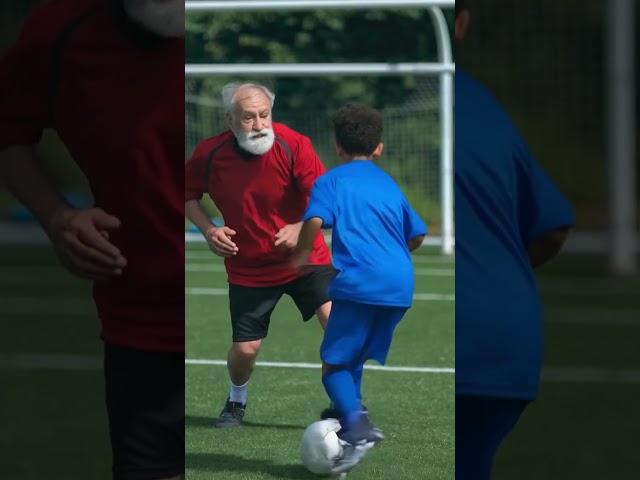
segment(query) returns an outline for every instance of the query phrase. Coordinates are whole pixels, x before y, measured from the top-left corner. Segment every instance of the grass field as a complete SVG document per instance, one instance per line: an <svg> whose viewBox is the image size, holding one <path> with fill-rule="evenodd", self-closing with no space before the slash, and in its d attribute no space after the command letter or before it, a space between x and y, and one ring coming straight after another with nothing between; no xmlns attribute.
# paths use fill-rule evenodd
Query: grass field
<svg viewBox="0 0 640 480"><path fill-rule="evenodd" d="M315 420L328 401L320 380L320 368L299 368L301 363L319 364L319 349L322 331L316 319L304 325L292 301L285 296L274 313L269 336L264 342L258 361L286 363L290 366L258 366L250 382L246 423L242 428L233 430L215 430L213 420L219 413L227 396L229 381L224 361L231 339L225 277L222 262L201 245L190 245L186 253L187 331L187 359L192 360L218 360L216 364L186 364L187 403L186 458L188 480L283 479L305 480L318 477L307 472L301 464L299 447L303 430ZM449 480L453 478L454 406L453 401L454 373L404 372L365 370L363 385L363 399L375 421L385 432L388 439L349 475L349 479ZM387 365L396 366L452 368L454 361L454 269L452 260L433 255L422 254L416 257L416 294L437 294L438 300L418 300L397 329Z"/></svg>
<svg viewBox="0 0 640 480"><path fill-rule="evenodd" d="M607 275L603 258L565 255L539 272L539 283L545 311L545 360L539 398L525 413L512 435L508 438L498 456L494 480L534 480L547 479L578 480L631 480L640 478L640 458L637 453L637 442L640 435L640 347L640 277L617 278Z"/></svg>
<svg viewBox="0 0 640 480"><path fill-rule="evenodd" d="M567 255L539 273L540 289L545 307L545 370L539 400L529 408L499 454L494 480L585 479L639 479L640 461L635 446L640 435L640 348L640 278L608 278L601 258ZM15 480L61 479L66 480L108 480L110 457L104 410L97 323L90 299L90 286L61 270L47 247L0 247L0 477ZM187 365L187 458L189 479L312 479L300 466L297 447L304 427L314 420L326 403L317 369L258 367L252 380L246 427L235 431L216 431L211 427L228 391L224 365ZM353 472L351 479L452 479L453 375L447 374L366 371L364 386L365 401L389 438ZM388 365L452 367L453 359L451 301L417 301L399 330ZM230 335L225 295L189 295L188 300L188 358L223 361ZM259 360L274 362L316 362L321 330L316 323L302 325L287 298L275 314L273 328ZM188 247L186 280L189 288L226 288L220 264L198 246ZM452 293L453 277L419 275L417 292ZM419 256L417 269L452 271L452 266L433 256Z"/></svg>

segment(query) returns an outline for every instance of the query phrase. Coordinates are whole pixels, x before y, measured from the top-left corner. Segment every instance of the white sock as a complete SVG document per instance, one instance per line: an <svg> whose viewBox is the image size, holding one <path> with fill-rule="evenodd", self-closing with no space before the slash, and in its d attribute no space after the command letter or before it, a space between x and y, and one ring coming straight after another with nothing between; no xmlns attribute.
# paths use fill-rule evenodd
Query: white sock
<svg viewBox="0 0 640 480"><path fill-rule="evenodd" d="M247 388L248 382L241 386L235 386L231 380L230 383L230 402L237 402L245 405L247 401Z"/></svg>

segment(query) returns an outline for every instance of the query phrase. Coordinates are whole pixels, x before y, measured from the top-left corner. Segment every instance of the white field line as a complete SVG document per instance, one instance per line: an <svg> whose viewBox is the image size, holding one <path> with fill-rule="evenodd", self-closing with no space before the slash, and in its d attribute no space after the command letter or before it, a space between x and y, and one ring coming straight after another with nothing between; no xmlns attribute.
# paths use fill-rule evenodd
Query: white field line
<svg viewBox="0 0 640 480"><path fill-rule="evenodd" d="M413 262L417 264L437 264L454 265L454 257L427 255L412 255ZM185 250L185 260L201 260L220 261L220 258L216 256L211 252L207 250Z"/></svg>
<svg viewBox="0 0 640 480"><path fill-rule="evenodd" d="M102 357L97 355L39 354L32 354L20 353L18 354L0 354L0 369L25 370L29 371L42 370L75 371L94 371L102 369ZM542 370L542 381L546 383L585 384L627 384L640 385L640 369L616 369L564 367L550 367ZM365 365L365 369L375 371L403 372L408 373L437 373L454 374L456 369L440 367L390 366L370 365ZM320 369L320 364L314 363L285 362L257 362L257 366L269 368L279 368ZM185 359L185 365L216 366L226 366L226 360Z"/></svg>
<svg viewBox="0 0 640 480"><path fill-rule="evenodd" d="M224 265L218 264L187 263L185 263L185 272L218 272L223 273L226 271ZM414 268L415 275L422 276L450 277L454 277L455 273L453 269L436 269Z"/></svg>
<svg viewBox="0 0 640 480"><path fill-rule="evenodd" d="M413 367L370 365L365 365L364 369L371 370L384 371L401 372L424 373L453 373L456 371L452 368L436 367ZM318 363L284 362L255 362L258 367L292 368L309 369L320 369L322 365ZM228 361L224 360L192 359L185 359L185 364L190 365L203 365L226 366Z"/></svg>
<svg viewBox="0 0 640 480"><path fill-rule="evenodd" d="M215 296L228 295L228 289L224 288L204 288L195 287L191 288L185 288L185 295L204 296ZM414 295L414 300L423 301L455 301L455 295L432 293L419 293Z"/></svg>

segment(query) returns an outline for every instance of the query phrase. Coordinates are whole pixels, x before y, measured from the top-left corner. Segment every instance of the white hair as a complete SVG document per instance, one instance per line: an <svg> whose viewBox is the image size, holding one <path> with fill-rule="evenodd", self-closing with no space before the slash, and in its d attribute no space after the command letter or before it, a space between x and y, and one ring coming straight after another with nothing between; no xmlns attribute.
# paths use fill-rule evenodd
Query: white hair
<svg viewBox="0 0 640 480"><path fill-rule="evenodd" d="M232 113L235 105L235 94L240 88L251 87L259 89L267 96L270 101L271 108L273 108L275 98L275 94L266 87L258 83L246 82L233 82L224 86L222 90L222 99L225 110L228 113Z"/></svg>

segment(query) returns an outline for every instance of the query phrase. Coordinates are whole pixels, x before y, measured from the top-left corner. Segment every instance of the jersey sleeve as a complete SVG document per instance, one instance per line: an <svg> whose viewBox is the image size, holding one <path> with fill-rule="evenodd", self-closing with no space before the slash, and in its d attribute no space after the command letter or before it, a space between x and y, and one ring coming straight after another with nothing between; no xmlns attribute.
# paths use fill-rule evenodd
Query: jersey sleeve
<svg viewBox="0 0 640 480"><path fill-rule="evenodd" d="M310 198L305 212L303 216L302 221L317 217L322 219L323 223L322 228L332 228L335 222L335 183L326 174L317 178L311 190Z"/></svg>
<svg viewBox="0 0 640 480"><path fill-rule="evenodd" d="M293 153L294 160L293 173L300 191L309 196L314 185L315 180L327 171L314 150L311 141L308 137L302 136Z"/></svg>
<svg viewBox="0 0 640 480"><path fill-rule="evenodd" d="M0 59L0 148L23 144L36 144L40 139L44 128L49 127L48 91L51 74L49 70L55 36L49 16L53 14L49 1L42 6L36 9L26 21L17 40L8 49Z"/></svg>
<svg viewBox="0 0 640 480"><path fill-rule="evenodd" d="M519 176L518 181L519 188L518 195L518 210L521 235L526 243L551 230L573 226L575 222L572 206L547 174L539 165L525 145L521 143L517 149L518 163L519 167L518 172Z"/></svg>
<svg viewBox="0 0 640 480"><path fill-rule="evenodd" d="M185 202L192 200L199 200L203 197L204 193L208 193L208 185L205 150L202 144L197 146L192 155L185 163Z"/></svg>
<svg viewBox="0 0 640 480"><path fill-rule="evenodd" d="M405 239L407 242L412 239L421 235L426 235L428 231L426 224L419 216L405 198L404 205L404 231Z"/></svg>

